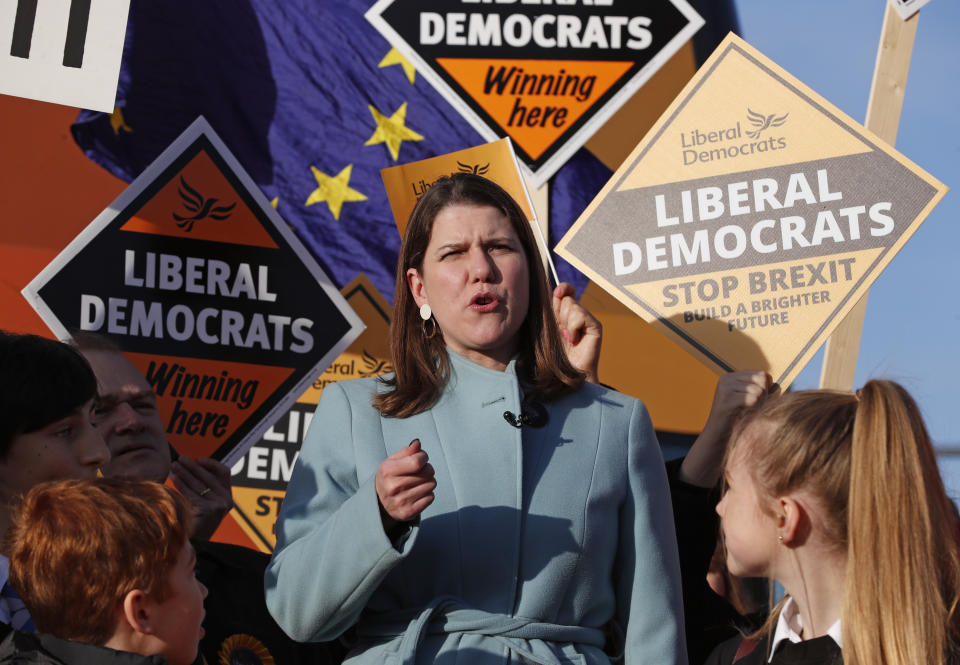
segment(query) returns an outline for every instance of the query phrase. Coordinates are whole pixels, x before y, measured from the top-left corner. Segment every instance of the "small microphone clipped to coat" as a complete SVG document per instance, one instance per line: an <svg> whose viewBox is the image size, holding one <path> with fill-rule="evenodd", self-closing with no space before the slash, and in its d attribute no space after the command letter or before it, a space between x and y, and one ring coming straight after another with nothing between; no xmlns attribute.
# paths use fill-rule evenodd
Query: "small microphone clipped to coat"
<svg viewBox="0 0 960 665"><path fill-rule="evenodd" d="M525 397L521 404L521 410L519 414L515 414L510 411L505 411L503 414L505 421L516 428L520 428L525 425L536 428L544 427L548 420L548 413L545 407L541 404Z"/></svg>

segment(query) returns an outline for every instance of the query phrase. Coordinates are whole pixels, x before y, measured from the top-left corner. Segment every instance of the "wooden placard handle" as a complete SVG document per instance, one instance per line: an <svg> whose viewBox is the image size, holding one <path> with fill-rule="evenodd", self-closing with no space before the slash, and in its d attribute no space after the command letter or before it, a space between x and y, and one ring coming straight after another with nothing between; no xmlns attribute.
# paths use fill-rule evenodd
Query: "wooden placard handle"
<svg viewBox="0 0 960 665"><path fill-rule="evenodd" d="M866 116L865 126L891 145L895 144L902 107L919 12L905 20L901 19L890 2L886 2L886 8ZM820 379L820 387L839 390L852 390L867 301L867 293L861 299L838 326L826 343L824 358Z"/></svg>

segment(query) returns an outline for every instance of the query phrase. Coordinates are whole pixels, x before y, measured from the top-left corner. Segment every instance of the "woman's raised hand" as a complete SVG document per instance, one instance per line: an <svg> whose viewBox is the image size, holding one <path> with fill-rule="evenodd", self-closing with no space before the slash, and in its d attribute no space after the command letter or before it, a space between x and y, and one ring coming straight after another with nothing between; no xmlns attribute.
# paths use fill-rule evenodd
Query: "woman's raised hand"
<svg viewBox="0 0 960 665"><path fill-rule="evenodd" d="M427 453L422 450L419 439L414 439L411 443L381 462L376 473L375 486L381 509L381 515L385 531L389 534L392 529L400 523L415 519L434 499L433 491L436 486L433 467L429 464Z"/></svg>
<svg viewBox="0 0 960 665"><path fill-rule="evenodd" d="M714 395L714 399L706 425L692 446L682 464L679 477L687 483L704 487L712 487L719 480L728 439L736 417L743 409L753 407L767 394L778 390L767 372L746 370L728 373L720 377Z"/></svg>
<svg viewBox="0 0 960 665"><path fill-rule="evenodd" d="M598 370L602 337L602 327L599 321L575 299L575 289L571 284L563 282L553 290L552 305L568 358L576 368L586 373L588 381L599 383Z"/></svg>

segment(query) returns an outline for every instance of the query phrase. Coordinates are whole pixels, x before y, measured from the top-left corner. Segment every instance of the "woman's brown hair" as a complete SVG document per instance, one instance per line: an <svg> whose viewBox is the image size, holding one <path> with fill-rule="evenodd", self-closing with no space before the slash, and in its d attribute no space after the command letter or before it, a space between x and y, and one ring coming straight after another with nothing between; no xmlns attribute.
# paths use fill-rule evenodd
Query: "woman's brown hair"
<svg viewBox="0 0 960 665"><path fill-rule="evenodd" d="M495 207L508 218L522 245L530 273L529 307L526 318L518 333L518 370L530 384L529 393L533 399L552 401L579 388L584 381L584 374L572 366L566 355L551 305L551 293L532 229L521 209L511 196L496 183L477 175L461 173L438 179L421 198L412 212L406 228L397 267L393 317L391 325L391 353L395 374L383 380L389 389L375 396L374 404L383 416L407 417L427 410L438 400L449 377L450 369L442 333L428 339L423 333L423 325L407 282L407 269L422 271L424 257L437 215L447 206L457 204Z"/></svg>
<svg viewBox="0 0 960 665"><path fill-rule="evenodd" d="M874 379L855 394L821 390L796 392L773 398L744 415L733 432L734 447L748 445L751 475L761 493L774 498L802 488L817 497L825 508L825 531L828 538L847 553L842 620L844 664L849 665L944 665L960 644L960 552L956 511L943 486L932 445L916 403L899 384ZM772 629L780 612L778 607L755 637Z"/></svg>

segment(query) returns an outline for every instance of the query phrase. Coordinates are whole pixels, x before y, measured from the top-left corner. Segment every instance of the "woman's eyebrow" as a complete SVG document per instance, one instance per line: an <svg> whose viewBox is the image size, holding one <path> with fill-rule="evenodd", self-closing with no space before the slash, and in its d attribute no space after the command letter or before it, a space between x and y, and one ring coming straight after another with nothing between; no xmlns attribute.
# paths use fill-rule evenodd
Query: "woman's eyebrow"
<svg viewBox="0 0 960 665"><path fill-rule="evenodd" d="M461 249L469 243L462 241L452 241L439 246L436 248L435 252L438 253L449 250Z"/></svg>

